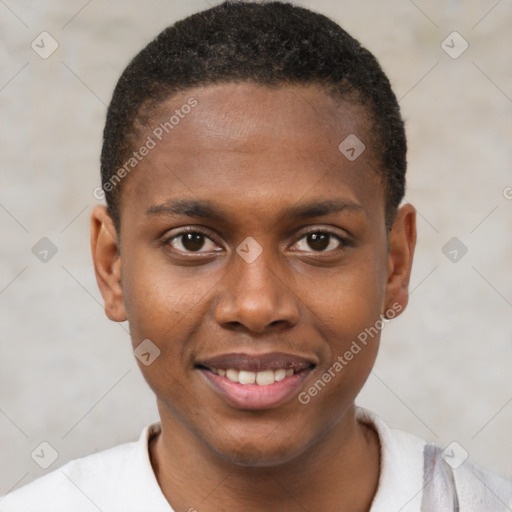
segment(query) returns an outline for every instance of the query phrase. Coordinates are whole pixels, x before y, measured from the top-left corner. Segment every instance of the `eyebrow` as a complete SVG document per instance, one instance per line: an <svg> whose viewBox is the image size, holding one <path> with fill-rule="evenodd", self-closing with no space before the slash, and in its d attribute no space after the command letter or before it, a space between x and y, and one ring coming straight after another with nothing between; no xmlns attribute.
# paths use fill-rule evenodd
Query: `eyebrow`
<svg viewBox="0 0 512 512"><path fill-rule="evenodd" d="M170 200L158 205L154 205L147 209L146 216L161 215L184 215L193 218L202 218L222 222L226 222L227 218L224 213L209 201L184 199L178 199L176 200ZM365 213L364 208L360 205L351 201L340 199L333 199L329 200L313 200L307 203L292 206L283 213L283 217L313 218L347 210L355 211Z"/></svg>

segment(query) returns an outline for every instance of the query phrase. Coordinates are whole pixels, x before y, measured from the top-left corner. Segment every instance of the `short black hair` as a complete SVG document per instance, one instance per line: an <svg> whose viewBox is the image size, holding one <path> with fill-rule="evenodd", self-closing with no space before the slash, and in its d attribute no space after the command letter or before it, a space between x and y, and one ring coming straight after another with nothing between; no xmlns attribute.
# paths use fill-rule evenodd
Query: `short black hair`
<svg viewBox="0 0 512 512"><path fill-rule="evenodd" d="M116 86L107 112L101 157L101 177L109 214L120 231L120 186L116 186L126 172L116 175L135 148L139 126L143 126L143 113L155 107L176 93L193 87L219 83L245 81L268 86L317 84L354 102L361 103L369 114L380 157L379 168L385 187L386 224L390 228L405 192L406 154L406 136L398 102L388 79L375 57L336 23L325 16L286 2L227 1L217 6L190 16L165 29L133 58L122 74Z"/></svg>

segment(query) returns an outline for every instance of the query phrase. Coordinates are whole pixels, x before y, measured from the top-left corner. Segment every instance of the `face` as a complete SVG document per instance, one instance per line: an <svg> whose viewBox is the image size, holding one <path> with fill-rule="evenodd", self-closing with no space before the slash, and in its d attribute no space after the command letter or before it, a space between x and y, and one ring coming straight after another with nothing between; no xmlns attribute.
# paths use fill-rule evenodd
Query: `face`
<svg viewBox="0 0 512 512"><path fill-rule="evenodd" d="M363 107L335 99L316 86L268 88L246 83L217 85L187 90L161 104L148 123L148 132L140 135L140 147L151 138L156 143L123 183L120 239L102 206L93 213L93 251L97 276L111 320L128 319L134 348L148 339L151 355L157 346L160 355L149 365L139 364L145 378L157 396L163 428L179 430L213 453L240 464L275 464L293 459L342 425L373 365L377 353L383 314L397 315L405 306L415 236L413 208L403 207L391 232L386 229L384 187L378 172L379 156L374 150L370 124ZM350 150L343 154L338 147L351 133L366 145L356 160ZM167 133L160 128L174 113L173 127Z"/></svg>

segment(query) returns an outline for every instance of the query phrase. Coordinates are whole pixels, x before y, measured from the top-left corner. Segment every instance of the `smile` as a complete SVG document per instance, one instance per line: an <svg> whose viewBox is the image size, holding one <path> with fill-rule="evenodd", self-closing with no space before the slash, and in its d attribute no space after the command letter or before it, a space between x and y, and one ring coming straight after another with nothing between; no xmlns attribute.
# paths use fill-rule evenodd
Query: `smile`
<svg viewBox="0 0 512 512"><path fill-rule="evenodd" d="M208 359L195 366L200 370L209 385L216 393L222 399L232 406L239 409L266 409L278 407L290 399L298 393L303 381L316 365L314 362L301 357L278 353L270 353L259 355L237 354L228 354Z"/></svg>

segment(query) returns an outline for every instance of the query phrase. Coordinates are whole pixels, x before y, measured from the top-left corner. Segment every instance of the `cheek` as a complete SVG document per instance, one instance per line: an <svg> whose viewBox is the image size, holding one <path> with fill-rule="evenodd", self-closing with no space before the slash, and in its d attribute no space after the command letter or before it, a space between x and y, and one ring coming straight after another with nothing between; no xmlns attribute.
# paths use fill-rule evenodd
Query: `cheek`
<svg viewBox="0 0 512 512"><path fill-rule="evenodd" d="M191 399L185 383L189 369L193 347L190 343L198 316L204 314L202 297L208 293L208 282L189 273L181 273L154 253L142 251L138 254L134 252L122 261L123 281L123 295L129 322L132 345L137 356L137 348L148 340L157 347L157 357L148 364L141 357L136 359L141 372L148 385L158 397L164 399L167 406L178 417L185 417L189 414L196 414L198 407L197 403Z"/></svg>
<svg viewBox="0 0 512 512"><path fill-rule="evenodd" d="M307 289L308 303L318 316L320 327L324 325L325 335L330 339L332 347L341 350L367 328L375 324L383 311L385 295L385 273L375 267L364 265L360 265L344 269L324 280L322 285L312 287L310 283Z"/></svg>
<svg viewBox="0 0 512 512"><path fill-rule="evenodd" d="M174 267L161 256L142 252L138 255L133 254L123 260L122 270L123 274L123 296L134 343L140 338L150 338L160 345L168 345L170 341L179 342L180 335L185 329L187 322L198 314L209 290L215 283L212 276L203 275L192 267Z"/></svg>
<svg viewBox="0 0 512 512"><path fill-rule="evenodd" d="M381 316L384 299L384 286L378 285L382 279L380 272L373 272L369 266L362 266L357 271L341 273L325 282L323 286L316 288L317 292L313 293L309 290L309 308L316 313L317 330L321 333L326 341L322 367L318 369L317 379L322 379L327 389L323 399L329 402L338 401L342 398L354 399L369 375L377 355L381 331L385 324ZM323 390L323 384L319 383L315 388ZM314 396L316 390L310 390Z"/></svg>

